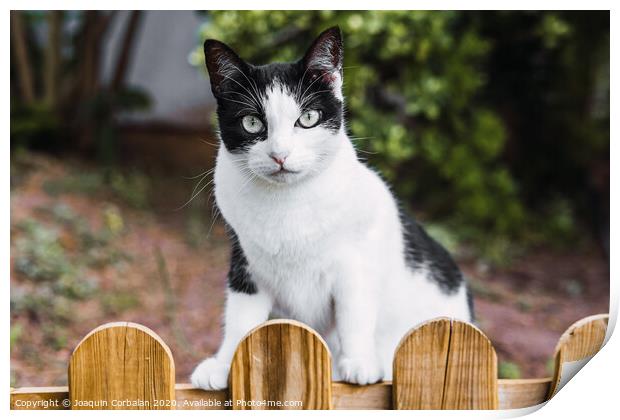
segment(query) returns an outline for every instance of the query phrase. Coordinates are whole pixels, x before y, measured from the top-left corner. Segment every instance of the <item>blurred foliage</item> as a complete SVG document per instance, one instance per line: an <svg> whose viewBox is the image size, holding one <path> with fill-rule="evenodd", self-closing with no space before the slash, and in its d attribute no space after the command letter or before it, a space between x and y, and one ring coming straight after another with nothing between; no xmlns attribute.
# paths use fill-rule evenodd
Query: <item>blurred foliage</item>
<svg viewBox="0 0 620 420"><path fill-rule="evenodd" d="M484 284L475 278L468 278L469 286L471 291L474 296L493 302L502 302L502 295L495 289Z"/></svg>
<svg viewBox="0 0 620 420"><path fill-rule="evenodd" d="M123 291L112 291L101 294L100 298L100 303L105 313L109 315L117 315L125 311L136 307L140 305L140 301L136 293Z"/></svg>
<svg viewBox="0 0 620 420"><path fill-rule="evenodd" d="M149 203L149 195L151 191L151 186L149 178L141 172L133 172L126 175L119 172L116 172L111 175L110 184L111 191L128 204L136 208L146 208Z"/></svg>
<svg viewBox="0 0 620 420"><path fill-rule="evenodd" d="M59 147L58 143L61 129L61 122L54 114L53 110L46 103L36 103L32 105L21 104L12 97L11 100L11 117L10 132L11 142L13 147L34 147L40 144L47 144L48 147Z"/></svg>
<svg viewBox="0 0 620 420"><path fill-rule="evenodd" d="M216 37L232 46L244 59L256 64L299 59L319 31L336 24L343 30L345 49L344 84L349 130L362 157L379 169L406 203L427 217L445 224L463 240L474 240L499 261L508 258L502 251L510 248L510 238L558 242L575 238L575 212L586 218L577 198L587 193L590 166L604 164L609 145L609 13L516 12L346 11L215 11L205 13L205 22L200 32L200 43L188 58L193 65L204 67L202 40ZM597 98L596 107L583 108ZM513 67L517 58L527 63ZM524 119L531 114L538 114L534 120ZM546 84L537 85L542 74Z"/></svg>
<svg viewBox="0 0 620 420"><path fill-rule="evenodd" d="M17 30L15 25L11 24L12 55L10 63L11 103L11 123L10 132L12 149L26 148L50 151L77 151L95 157L103 164L113 165L118 162L120 150L119 116L129 112L147 109L151 103L148 92L125 82L129 61L121 59L120 51L126 49L129 56L133 48L135 32L116 46L115 55L111 60L114 77L102 78L104 51L108 33L118 14L113 11L12 11L11 22L21 21L21 30ZM24 49L21 61L17 52L17 44L22 44ZM24 94L24 86L31 86L31 97ZM117 30L127 30L128 25L117 24ZM58 31L57 36L52 36L53 31Z"/></svg>
<svg viewBox="0 0 620 420"><path fill-rule="evenodd" d="M83 120L82 125L92 125L95 139L95 155L99 162L108 165L113 165L119 162L120 144L120 136L117 119L121 114L149 109L151 104L149 94L141 89L131 87L112 92L103 90L86 102L84 109L79 115Z"/></svg>
<svg viewBox="0 0 620 420"><path fill-rule="evenodd" d="M118 265L130 257L115 247L113 239L122 232L117 228L122 225L122 216L117 208L111 205L104 206L103 211L104 226L99 230L92 229L87 221L78 215L66 204L58 204L48 208L38 208L39 220L28 219L16 224L15 257L14 269L16 274L26 280L11 287L11 314L17 316L22 315L40 322L49 345L56 350L66 347L66 339L60 326L70 321L75 312L76 302L92 298L100 292L100 280L92 269ZM116 303L106 294L102 306L111 307L127 307L127 302ZM19 340L20 330L11 331L11 343ZM104 221L111 218L116 219L112 224Z"/></svg>
<svg viewBox="0 0 620 420"><path fill-rule="evenodd" d="M506 361L500 361L498 364L498 377L501 379L517 379L521 378L521 370L519 366L515 363Z"/></svg>
<svg viewBox="0 0 620 420"><path fill-rule="evenodd" d="M12 323L10 329L10 347L13 348L15 344L17 344L18 340L19 340L23 333L23 328L22 324L18 323Z"/></svg>
<svg viewBox="0 0 620 420"><path fill-rule="evenodd" d="M107 193L112 196L135 208L142 209L148 207L151 190L151 184L148 176L140 172L136 171L125 173L118 171L102 170L92 170L90 171L70 174L62 178L57 178L46 182L43 186L44 190L49 194L53 196L59 195L65 193L79 193L91 195L103 193ZM107 223L116 224L121 226L111 226L111 230L117 229L122 230L122 220L115 219L115 215L109 212L105 215Z"/></svg>
<svg viewBox="0 0 620 420"><path fill-rule="evenodd" d="M68 117L44 102L36 102L30 105L22 103L12 97L10 130L11 144L13 148L31 148L52 151L64 150L73 146L72 142L76 126L92 125L95 132L95 146L94 155L101 163L112 164L117 163L119 148L119 135L117 127L117 119L120 114L148 109L150 105L150 99L147 93L136 88L125 88L117 92L98 92L75 111L76 115Z"/></svg>
<svg viewBox="0 0 620 420"><path fill-rule="evenodd" d="M545 364L545 369L548 376L553 376L555 372L555 358L552 357L552 358L547 359L546 363Z"/></svg>
<svg viewBox="0 0 620 420"><path fill-rule="evenodd" d="M63 276L73 276L73 268L68 260L64 249L59 241L59 232L45 227L34 221L27 221L19 225L25 236L16 242L17 254L15 261L15 270L30 279L37 281L43 281L54 280Z"/></svg>
<svg viewBox="0 0 620 420"><path fill-rule="evenodd" d="M204 243L208 237L210 227L207 223L207 219L208 213L204 211L204 205L200 205L200 202L196 203L192 202L189 207L187 217L185 223L185 240L187 244L196 249Z"/></svg>

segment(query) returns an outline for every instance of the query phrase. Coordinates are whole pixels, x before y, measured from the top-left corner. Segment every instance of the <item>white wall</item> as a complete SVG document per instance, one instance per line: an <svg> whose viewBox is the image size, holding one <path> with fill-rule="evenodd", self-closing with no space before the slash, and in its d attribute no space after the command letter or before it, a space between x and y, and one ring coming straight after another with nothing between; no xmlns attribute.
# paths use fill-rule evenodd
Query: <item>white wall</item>
<svg viewBox="0 0 620 420"><path fill-rule="evenodd" d="M131 85L139 87L150 93L152 105L149 111L125 116L130 120L145 121L154 120L197 125L205 125L208 121L207 108L214 102L210 89L208 79L202 70L191 66L188 61L188 55L199 42L198 30L202 20L194 11L145 11L141 17L141 26L136 36L133 54L127 76L127 82ZM106 81L111 78L130 11L121 11L117 16L108 36L108 44L104 50L102 78Z"/></svg>

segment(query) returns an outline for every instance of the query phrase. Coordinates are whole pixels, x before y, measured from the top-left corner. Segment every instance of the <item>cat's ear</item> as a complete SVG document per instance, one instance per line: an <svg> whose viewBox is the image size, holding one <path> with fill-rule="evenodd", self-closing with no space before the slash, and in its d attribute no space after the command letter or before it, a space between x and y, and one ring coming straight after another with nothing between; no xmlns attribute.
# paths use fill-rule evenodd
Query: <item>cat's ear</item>
<svg viewBox="0 0 620 420"><path fill-rule="evenodd" d="M207 39L204 44L204 48L205 60L210 79L212 91L214 95L218 95L221 91L221 86L224 81L238 71L242 71L241 68L245 66L244 62L232 49L222 42L212 39Z"/></svg>
<svg viewBox="0 0 620 420"><path fill-rule="evenodd" d="M343 54L343 49L341 32L338 26L334 26L322 32L316 39L306 53L303 59L304 67L313 72L313 77L321 77L328 82L334 87L336 93L341 97Z"/></svg>

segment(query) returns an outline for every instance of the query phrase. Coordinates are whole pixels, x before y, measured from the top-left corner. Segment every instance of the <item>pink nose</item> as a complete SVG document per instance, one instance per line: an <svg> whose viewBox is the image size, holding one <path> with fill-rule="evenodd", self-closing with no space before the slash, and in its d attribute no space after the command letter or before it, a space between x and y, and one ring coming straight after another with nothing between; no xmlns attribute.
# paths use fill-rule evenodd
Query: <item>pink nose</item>
<svg viewBox="0 0 620 420"><path fill-rule="evenodd" d="M287 157L286 155L282 155L273 153L269 155L275 162L281 166L283 166L284 163Z"/></svg>

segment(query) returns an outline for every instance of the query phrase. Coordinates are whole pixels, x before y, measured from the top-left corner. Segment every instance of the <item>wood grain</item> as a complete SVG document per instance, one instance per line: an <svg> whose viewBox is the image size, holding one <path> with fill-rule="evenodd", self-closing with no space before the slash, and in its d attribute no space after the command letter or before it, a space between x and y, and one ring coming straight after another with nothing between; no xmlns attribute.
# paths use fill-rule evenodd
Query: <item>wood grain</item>
<svg viewBox="0 0 620 420"><path fill-rule="evenodd" d="M553 380L549 392L549 398L556 394L559 389L562 377L562 373L563 365L568 362L574 362L594 356L602 347L606 335L609 316L608 314L599 314L584 318L576 322L567 329L562 335L559 340L555 350L555 363Z"/></svg>
<svg viewBox="0 0 620 420"><path fill-rule="evenodd" d="M393 371L393 408L398 409L494 409L498 408L497 385L497 359L494 348L486 336L473 325L447 318L439 318L427 322L411 330L401 341L395 352Z"/></svg>
<svg viewBox="0 0 620 420"><path fill-rule="evenodd" d="M151 330L141 325L127 322L117 322L103 325L90 332L77 346L70 359L68 371L69 395L72 409L87 409L93 406L99 409L168 409L175 408L167 401L175 401L175 375L174 362L168 346Z"/></svg>
<svg viewBox="0 0 620 420"><path fill-rule="evenodd" d="M512 409L529 407L534 406L546 401L552 378L549 377L545 378L519 379L498 379L498 397L499 409Z"/></svg>
<svg viewBox="0 0 620 420"><path fill-rule="evenodd" d="M331 359L329 351L323 339L309 327L301 323L288 320L271 320L252 330L239 344L232 361L229 379L230 397L233 403L233 409L288 409L292 408L315 409L331 409ZM302 407L278 406L275 404L291 404L292 401L301 401ZM264 403L271 405L258 405Z"/></svg>
<svg viewBox="0 0 620 420"><path fill-rule="evenodd" d="M150 404L137 407L98 407L103 408L139 408L216 409L239 408L290 408L286 407L231 407L234 396L248 400L300 400L303 408L365 409L418 408L494 408L507 409L529 407L546 401L559 383L562 364L581 360L595 354L603 344L609 315L603 314L582 319L571 326L561 337L556 348L556 373L553 378L527 379L497 379L495 352L487 338L474 326L445 318L436 319L421 325L408 333L398 346L394 361L394 384L387 382L364 386L331 381L331 361L329 352L323 340L307 326L293 321L274 320L260 326L245 337L237 350L230 380L230 390L208 391L193 388L190 384L174 384L174 363L169 349L155 333L143 326L126 322L106 324L90 332L75 349L69 364L69 387L25 387L10 390L11 409L46 409L90 408L64 405L66 401L106 401L110 406L112 400L142 401ZM155 401L172 401L154 407Z"/></svg>
<svg viewBox="0 0 620 420"><path fill-rule="evenodd" d="M440 318L425 323L410 331L401 341L396 349L393 364L393 408L398 409L441 409L442 405L449 346L451 331L451 321L447 318Z"/></svg>
<svg viewBox="0 0 620 420"><path fill-rule="evenodd" d="M443 398L442 409L454 410L459 409L498 409L497 386L497 357L493 346L490 341L479 329L473 325L453 319L452 325Z"/></svg>
<svg viewBox="0 0 620 420"><path fill-rule="evenodd" d="M346 410L387 410L392 409L392 382L384 382L363 386L340 382L332 382L332 405L333 409Z"/></svg>

